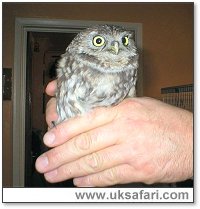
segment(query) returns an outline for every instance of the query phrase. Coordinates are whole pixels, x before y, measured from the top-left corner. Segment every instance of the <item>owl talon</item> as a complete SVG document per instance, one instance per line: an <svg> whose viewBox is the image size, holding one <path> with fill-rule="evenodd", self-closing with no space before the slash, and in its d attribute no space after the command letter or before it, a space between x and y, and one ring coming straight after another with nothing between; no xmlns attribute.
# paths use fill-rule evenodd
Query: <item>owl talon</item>
<svg viewBox="0 0 200 209"><path fill-rule="evenodd" d="M51 121L52 127L52 128L56 128L56 124L55 121Z"/></svg>

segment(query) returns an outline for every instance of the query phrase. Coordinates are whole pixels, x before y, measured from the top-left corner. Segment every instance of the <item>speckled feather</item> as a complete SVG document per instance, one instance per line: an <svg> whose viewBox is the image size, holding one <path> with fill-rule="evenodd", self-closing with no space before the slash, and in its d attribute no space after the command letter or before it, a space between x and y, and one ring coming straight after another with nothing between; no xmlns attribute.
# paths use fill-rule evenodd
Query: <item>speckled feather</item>
<svg viewBox="0 0 200 209"><path fill-rule="evenodd" d="M96 107L103 106L109 106L117 104L127 97L132 97L136 95L135 88L137 77L138 59L138 55L133 38L133 34L129 31L127 31L120 27L104 25L102 26L95 26L87 29L78 34L67 48L65 54L62 55L57 68L58 85L56 94L57 102L57 111L60 118L55 122L57 124L64 120L84 113ZM93 45L94 38L96 35L103 37L105 41L104 45L101 47L97 47ZM119 48L119 52L114 54L111 50L111 46L113 42L118 42ZM121 41L124 36L129 36L129 44L125 47Z"/></svg>

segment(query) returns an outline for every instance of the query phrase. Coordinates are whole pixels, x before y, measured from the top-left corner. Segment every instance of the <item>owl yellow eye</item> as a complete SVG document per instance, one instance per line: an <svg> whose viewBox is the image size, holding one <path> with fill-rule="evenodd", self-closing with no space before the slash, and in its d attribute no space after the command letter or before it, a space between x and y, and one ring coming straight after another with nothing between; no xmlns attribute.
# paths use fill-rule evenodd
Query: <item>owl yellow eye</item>
<svg viewBox="0 0 200 209"><path fill-rule="evenodd" d="M129 38L126 36L122 38L122 42L124 46L127 46L129 42Z"/></svg>
<svg viewBox="0 0 200 209"><path fill-rule="evenodd" d="M100 36L95 36L97 37L94 37L93 41L93 45L99 47L104 45L105 41L105 39L104 38Z"/></svg>

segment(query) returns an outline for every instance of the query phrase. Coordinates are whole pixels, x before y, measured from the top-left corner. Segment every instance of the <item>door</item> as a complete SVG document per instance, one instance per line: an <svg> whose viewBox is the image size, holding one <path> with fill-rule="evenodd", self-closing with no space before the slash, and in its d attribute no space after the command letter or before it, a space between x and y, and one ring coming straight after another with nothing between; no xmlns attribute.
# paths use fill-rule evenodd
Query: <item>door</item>
<svg viewBox="0 0 200 209"><path fill-rule="evenodd" d="M25 143L25 187L73 187L72 180L56 184L50 184L44 179L43 175L38 173L35 168L35 162L38 156L40 155L48 149L43 143L43 136L47 130L47 125L45 119L45 111L46 105L50 97L45 94L45 89L47 84L52 80L56 78L56 64L60 57L60 55L64 53L66 48L77 33L63 33L41 32L28 32L27 37L27 48L26 89L26 102Z"/></svg>
<svg viewBox="0 0 200 209"><path fill-rule="evenodd" d="M31 152L31 148L30 144L32 133L32 120L30 119L31 115L31 106L32 108L31 100L32 88L31 90L32 74L32 58L31 39L31 34L28 34L27 37L27 60L26 73L27 77L26 82L26 101L25 107L26 105L25 114L25 148L25 157L26 155L25 162L25 185L30 185L31 173L32 168L31 170L32 165L31 160L32 162Z"/></svg>

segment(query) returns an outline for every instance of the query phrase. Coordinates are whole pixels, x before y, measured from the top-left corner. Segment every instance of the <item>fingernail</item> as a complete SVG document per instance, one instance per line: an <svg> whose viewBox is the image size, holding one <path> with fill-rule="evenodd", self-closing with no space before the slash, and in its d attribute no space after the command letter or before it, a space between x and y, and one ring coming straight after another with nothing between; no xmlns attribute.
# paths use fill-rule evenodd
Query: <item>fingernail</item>
<svg viewBox="0 0 200 209"><path fill-rule="evenodd" d="M48 158L44 155L43 155L39 157L36 162L36 166L37 170L43 172L44 168L46 168L47 167L49 163Z"/></svg>
<svg viewBox="0 0 200 209"><path fill-rule="evenodd" d="M47 146L53 144L53 143L55 140L55 134L51 132L48 132L44 135L43 140L44 142Z"/></svg>
<svg viewBox="0 0 200 209"><path fill-rule="evenodd" d="M78 178L74 178L73 180L73 184L76 186L81 186L81 180Z"/></svg>

